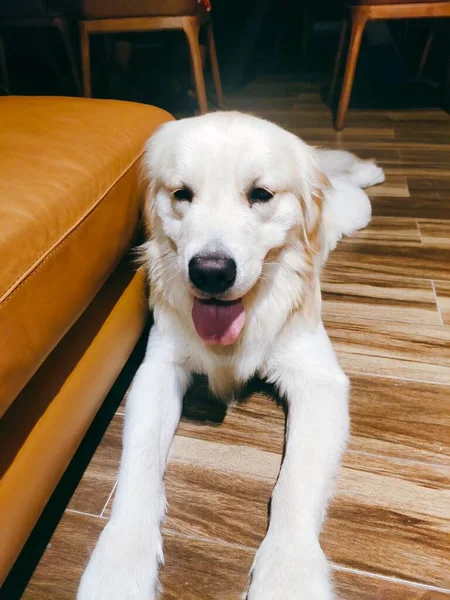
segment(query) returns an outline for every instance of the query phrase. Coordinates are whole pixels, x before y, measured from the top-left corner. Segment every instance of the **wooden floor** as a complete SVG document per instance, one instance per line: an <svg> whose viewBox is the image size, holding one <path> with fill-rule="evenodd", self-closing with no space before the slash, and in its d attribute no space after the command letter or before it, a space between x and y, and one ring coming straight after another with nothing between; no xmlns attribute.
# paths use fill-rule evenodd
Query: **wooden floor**
<svg viewBox="0 0 450 600"><path fill-rule="evenodd" d="M341 363L352 380L351 410L352 434L322 537L323 545L334 566L334 577L339 597L348 600L439 600L450 596L450 116L438 110L395 112L350 110L345 131L338 134L332 130L329 109L322 104L318 89L287 81L276 84L265 80L249 85L241 96L229 99L230 105L274 120L311 143L352 150L363 157L375 157L387 172L387 183L370 191L374 218L367 229L341 242L330 258L323 276L324 320ZM185 414L176 437L166 478L170 511L164 525L166 564L162 572L165 600L238 600L246 586L248 571L256 548L265 534L269 498L279 467L283 441L284 414L266 391L254 391L245 404L230 408L225 416L220 406L207 405L201 384L186 402ZM74 600L82 569L110 513L120 456L124 406L120 407L77 489L25 593L26 600Z"/></svg>

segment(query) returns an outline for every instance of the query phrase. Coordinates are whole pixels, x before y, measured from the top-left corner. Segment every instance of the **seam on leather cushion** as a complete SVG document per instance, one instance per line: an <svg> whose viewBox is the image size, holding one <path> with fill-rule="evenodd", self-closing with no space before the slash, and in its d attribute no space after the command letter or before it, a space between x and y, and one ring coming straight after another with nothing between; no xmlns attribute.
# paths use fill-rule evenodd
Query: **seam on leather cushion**
<svg viewBox="0 0 450 600"><path fill-rule="evenodd" d="M0 300L0 306L5 305L31 276L38 271L42 264L56 252L71 236L82 223L95 211L112 189L130 170L143 156L144 151L142 151L128 166L110 185L96 202L48 249L13 283Z"/></svg>

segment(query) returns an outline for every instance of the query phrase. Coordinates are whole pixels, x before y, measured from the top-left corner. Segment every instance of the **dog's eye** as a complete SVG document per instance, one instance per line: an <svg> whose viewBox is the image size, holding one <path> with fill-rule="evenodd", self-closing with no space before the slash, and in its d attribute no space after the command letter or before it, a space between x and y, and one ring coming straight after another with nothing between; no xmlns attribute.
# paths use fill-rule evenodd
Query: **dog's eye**
<svg viewBox="0 0 450 600"><path fill-rule="evenodd" d="M260 203L267 202L273 198L273 194L267 190L263 188L253 188L249 194L249 201L252 203Z"/></svg>
<svg viewBox="0 0 450 600"><path fill-rule="evenodd" d="M184 201L191 202L193 198L193 193L191 189L186 186L183 187L173 192L173 196L176 200L180 201Z"/></svg>

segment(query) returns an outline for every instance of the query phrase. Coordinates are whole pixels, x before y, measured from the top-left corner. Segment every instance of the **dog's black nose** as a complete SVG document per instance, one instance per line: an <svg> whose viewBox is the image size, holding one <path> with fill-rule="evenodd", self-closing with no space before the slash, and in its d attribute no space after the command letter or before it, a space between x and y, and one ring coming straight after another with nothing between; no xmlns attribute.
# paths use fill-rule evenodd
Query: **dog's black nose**
<svg viewBox="0 0 450 600"><path fill-rule="evenodd" d="M211 295L224 293L227 290L234 284L236 277L236 262L230 257L219 254L212 254L208 255L201 255L193 257L189 263L189 276L191 281L196 288L201 291Z"/></svg>

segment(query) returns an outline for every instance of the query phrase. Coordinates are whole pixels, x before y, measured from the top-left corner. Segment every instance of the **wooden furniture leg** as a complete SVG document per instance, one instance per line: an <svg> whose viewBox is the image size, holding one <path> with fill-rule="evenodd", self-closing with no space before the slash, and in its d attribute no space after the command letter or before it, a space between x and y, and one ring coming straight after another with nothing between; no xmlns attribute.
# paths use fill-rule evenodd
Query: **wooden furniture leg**
<svg viewBox="0 0 450 600"><path fill-rule="evenodd" d="M6 63L3 40L3 39L0 33L0 84L6 91L10 91L10 86Z"/></svg>
<svg viewBox="0 0 450 600"><path fill-rule="evenodd" d="M357 61L359 54L362 37L367 20L367 14L363 7L353 7L351 17L352 24L351 29L351 37L345 72L335 124L335 129L339 131L343 129L351 94L354 78Z"/></svg>
<svg viewBox="0 0 450 600"><path fill-rule="evenodd" d="M339 44L332 75L329 92L328 93L328 103L332 104L334 97L339 73L341 65L344 47L347 34L348 22L347 18L344 18L341 28Z"/></svg>
<svg viewBox="0 0 450 600"><path fill-rule="evenodd" d="M90 51L90 43L88 26L88 22L84 21L80 21L80 39L81 59L82 71L83 91L84 97L92 97L91 78Z"/></svg>
<svg viewBox="0 0 450 600"><path fill-rule="evenodd" d="M73 47L68 24L67 20L62 18L55 18L54 23L55 27L57 28L61 35L65 49L67 55L69 60L72 74L74 80L77 88L80 94L82 93L82 88L79 75L76 57Z"/></svg>
<svg viewBox="0 0 450 600"><path fill-rule="evenodd" d="M196 93L201 114L208 112L208 108L203 70L201 56L199 41L199 23L196 17L183 17L183 29L186 35L189 47L192 67L194 77Z"/></svg>
<svg viewBox="0 0 450 600"><path fill-rule="evenodd" d="M214 36L212 23L210 21L207 25L207 30L208 42L210 61L214 85L218 107L222 109L224 108L224 99L222 86L217 56Z"/></svg>

